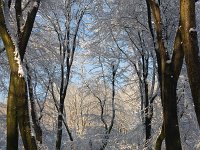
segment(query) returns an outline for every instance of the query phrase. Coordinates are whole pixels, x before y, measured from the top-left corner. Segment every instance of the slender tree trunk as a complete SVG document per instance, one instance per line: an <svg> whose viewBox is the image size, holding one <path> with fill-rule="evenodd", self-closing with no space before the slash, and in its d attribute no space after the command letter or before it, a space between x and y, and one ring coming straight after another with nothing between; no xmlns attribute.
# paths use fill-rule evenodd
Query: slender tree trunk
<svg viewBox="0 0 200 150"><path fill-rule="evenodd" d="M158 137L156 141L155 148L155 150L161 150L162 146L162 143L165 138L164 127L164 123L162 123L162 127L161 132Z"/></svg>
<svg viewBox="0 0 200 150"><path fill-rule="evenodd" d="M149 150L150 148L150 146L149 148L148 143L151 137L151 122L152 116L150 116L150 106L148 94L148 85L145 81L144 85L145 83L144 87L145 85L145 130L146 140L145 144L147 148L148 147Z"/></svg>
<svg viewBox="0 0 200 150"><path fill-rule="evenodd" d="M64 120L63 119L64 105L64 97L61 96L60 104L58 114L59 112L58 117L58 123L57 127L58 125L57 133L56 146L56 150L60 150L61 149L62 137L62 124ZM65 126L67 130L68 136L69 134L70 141L73 141L73 138L70 131L68 126L67 125L66 123Z"/></svg>
<svg viewBox="0 0 200 150"><path fill-rule="evenodd" d="M115 118L115 80L116 80L115 78L117 70L118 64L117 65L113 64L112 67L112 113L111 122L108 128L107 127L107 123L105 127L106 132L104 138L102 142L103 144L100 149L100 150L104 150L106 147L108 143L109 137L110 139L110 134L114 124Z"/></svg>
<svg viewBox="0 0 200 150"><path fill-rule="evenodd" d="M40 142L41 144L42 142L42 131L39 120L37 114L36 106L33 92L33 88L31 75L32 75L30 70L28 64L26 64L27 74L27 83L29 96L31 107L31 115L33 124L33 128L35 132L36 136L36 140Z"/></svg>
<svg viewBox="0 0 200 150"><path fill-rule="evenodd" d="M58 118L58 123L57 127L58 125L57 133L56 148L56 150L60 150L61 149L62 135L62 125L63 117L62 119L63 115L62 117L63 113L64 105L64 100L61 100L60 103L59 111Z"/></svg>

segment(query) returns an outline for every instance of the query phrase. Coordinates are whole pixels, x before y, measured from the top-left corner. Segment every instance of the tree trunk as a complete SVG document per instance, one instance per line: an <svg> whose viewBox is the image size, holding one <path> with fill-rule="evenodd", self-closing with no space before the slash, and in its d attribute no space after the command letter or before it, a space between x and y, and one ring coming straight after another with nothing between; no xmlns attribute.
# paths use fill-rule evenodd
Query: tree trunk
<svg viewBox="0 0 200 150"><path fill-rule="evenodd" d="M195 11L195 0L180 0L180 5L181 25L181 31L183 42L185 58L187 69L188 76L191 90L194 104L195 112L196 112L197 120L200 127L200 62L199 51L197 35L196 26L196 21L195 16L196 18Z"/></svg>
<svg viewBox="0 0 200 150"><path fill-rule="evenodd" d="M33 92L32 78L31 77L32 74L29 68L28 64L26 64L27 74L27 83L29 96L31 107L31 115L33 124L33 128L35 132L36 136L36 140L40 142L41 144L42 142L42 131L39 120L37 114L36 106Z"/></svg>
<svg viewBox="0 0 200 150"><path fill-rule="evenodd" d="M155 150L161 150L162 146L162 143L165 138L164 125L164 123L162 123L162 127L161 132L158 137L156 141L155 148Z"/></svg>
<svg viewBox="0 0 200 150"><path fill-rule="evenodd" d="M37 150L37 147L36 142L34 136L32 136L30 122L29 116L28 101L27 93L26 82L24 77L20 77L18 74L18 72L11 72L11 76L12 76L15 89L16 95L13 95L16 97L17 103L17 117L19 125L19 127L22 139L24 146L25 149L30 150Z"/></svg>
<svg viewBox="0 0 200 150"><path fill-rule="evenodd" d="M164 131L166 147L167 150L180 150L182 149L181 144L179 128L177 114L177 102L176 93L177 83L182 66L183 56L181 40L181 35L179 30L177 30L176 39L175 37L173 56L172 54L172 59L170 60L168 52L164 45L164 41L162 35L162 20L159 5L153 0L148 0L149 4L150 4L155 24L155 29L157 36L157 40L159 51L158 50L159 55L155 55L157 56L158 66L159 66L158 71L160 83L161 91L161 99L163 107L164 130Z"/></svg>
<svg viewBox="0 0 200 150"><path fill-rule="evenodd" d="M62 119L64 104L63 106L64 100L63 103L61 101L60 104L59 110L58 114L59 112L58 117L58 123L57 128L58 126L57 133L56 146L56 150L60 150L61 149L62 135L62 125L63 117Z"/></svg>
<svg viewBox="0 0 200 150"><path fill-rule="evenodd" d="M22 14L22 10L21 7L22 1L15 1L15 12L17 25L16 28L23 30L18 30L16 36L11 34L5 20L9 23L9 18L5 18L6 11L10 11L10 7L11 1L3 3L3 0L0 0L0 34L5 47L9 63L10 71L11 71L10 78L10 84L8 100L8 107L7 111L8 117L7 123L8 127L7 130L8 136L7 140L8 144L7 145L7 149L10 150L10 147L13 143L16 147L13 149L18 149L17 144L18 143L17 124L19 124L19 128L21 133L23 143L26 150L37 150L36 140L31 135L31 130L29 116L28 102L26 82L23 73L21 72L23 69L21 65L26 51L26 47L32 30L35 17L41 0L37 0L33 1L38 4L32 8L27 15L26 22L21 26L19 17L20 18ZM16 141L13 141L13 137L16 137ZM15 37L17 39L15 42Z"/></svg>
<svg viewBox="0 0 200 150"><path fill-rule="evenodd" d="M7 150L18 150L18 126L17 115L16 100L16 96L15 98L16 93L15 88L14 79L12 75L13 74L10 74L10 78L9 91L8 95L7 110Z"/></svg>
<svg viewBox="0 0 200 150"><path fill-rule="evenodd" d="M7 115L8 113L7 120L7 124L8 128L7 133L8 133L7 140L7 150L18 149L18 127L17 123L19 124L19 128L21 133L22 139L24 146L25 149L30 150L37 150L37 146L34 137L32 137L31 132L30 122L29 118L28 101L26 93L26 83L24 77L20 77L17 72L15 72L11 71L10 78L10 85L8 99L8 104Z"/></svg>
<svg viewBox="0 0 200 150"><path fill-rule="evenodd" d="M57 133L56 146L56 150L60 150L61 149L62 137L62 123L64 122L65 124L66 129L70 139L70 141L73 141L73 138L70 131L68 126L67 125L64 121L63 118L64 106L64 97L63 99L61 95L61 97L60 104L58 112L59 113L58 116L58 123L57 127L58 125Z"/></svg>
<svg viewBox="0 0 200 150"><path fill-rule="evenodd" d="M145 133L146 137L145 148L146 146L149 150L150 148L148 147L148 143L151 137L151 121L152 117L151 113L153 112L150 112L150 106L148 94L149 93L148 90L148 85L146 81L144 81L145 91Z"/></svg>
<svg viewBox="0 0 200 150"><path fill-rule="evenodd" d="M178 120L177 115L177 101L176 92L177 82L174 77L173 73L173 69L171 65L172 64L166 64L166 68L165 73L163 79L164 81L162 87L163 85L163 92L162 96L163 104L163 111L164 125L165 137L166 149L169 150L181 150L181 144L179 128Z"/></svg>

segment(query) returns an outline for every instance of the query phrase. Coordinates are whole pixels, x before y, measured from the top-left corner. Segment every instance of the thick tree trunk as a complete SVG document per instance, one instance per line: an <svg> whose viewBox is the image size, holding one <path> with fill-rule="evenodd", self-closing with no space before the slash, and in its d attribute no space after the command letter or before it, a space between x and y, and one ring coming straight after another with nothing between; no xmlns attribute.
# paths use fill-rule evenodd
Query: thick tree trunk
<svg viewBox="0 0 200 150"><path fill-rule="evenodd" d="M200 127L200 59L198 43L196 27L196 21L195 16L196 18L195 11L195 0L180 0L180 4L181 24L181 31L183 42L185 58L187 69L188 76L191 90L197 118L197 120Z"/></svg>
<svg viewBox="0 0 200 150"><path fill-rule="evenodd" d="M164 41L162 37L162 20L159 5L153 0L148 0L149 3L151 7L152 13L154 18L156 34L157 34L157 40L159 51L158 50L159 55L156 55L159 64L157 65L159 66L158 71L161 88L161 99L163 107L164 130L164 131L166 147L167 150L180 150L182 149L181 144L179 128L177 114L177 108L176 91L177 83L179 76L181 68L182 68L183 56L181 40L181 35L179 30L177 30L177 33L174 44L174 49L172 57L172 59L170 60L168 52L164 45Z"/></svg>
<svg viewBox="0 0 200 150"><path fill-rule="evenodd" d="M8 132L7 141L7 150L14 150L18 149L18 125L19 123L19 128L21 133L22 139L24 146L25 149L30 150L36 150L37 148L36 142L34 138L31 134L31 130L29 117L28 102L27 96L26 93L26 83L24 77L20 77L17 72L15 72L11 71L10 78L10 85L8 99L8 104L7 115L8 113L7 120L7 128L8 126L7 134Z"/></svg>
<svg viewBox="0 0 200 150"><path fill-rule="evenodd" d="M15 89L16 94L14 96L16 97L17 111L17 117L19 125L19 127L23 143L26 150L37 150L37 147L36 142L34 136L32 136L31 131L30 121L29 117L28 102L27 92L25 78L18 75L18 72L12 72L11 70L11 75L13 79L13 82Z"/></svg>
<svg viewBox="0 0 200 150"><path fill-rule="evenodd" d="M18 136L17 131L18 130L17 125L18 123L21 134L23 143L26 150L36 150L37 146L34 137L31 136L31 130L29 116L27 92L26 82L23 73L21 72L23 69L21 65L21 61L23 61L24 55L26 51L26 47L32 30L35 17L41 0L37 0L33 1L38 5L35 5L27 15L26 22L21 26L20 22L20 18L22 14L22 10L21 7L22 1L18 1L16 0L15 5L15 13L17 24L16 28L19 29L16 36L11 34L8 27L9 25L5 23L7 19L9 24L9 18L5 18L6 11L10 11L10 7L11 1L3 3L3 0L0 0L0 34L6 50L10 68L11 73L10 76L10 86L8 100L8 107L7 111L8 117L8 127L7 131L8 135L7 141L10 145L14 144L16 146L15 149L18 149L17 145L18 139L16 136ZM16 137L16 141L12 142L14 137ZM9 146L6 149L10 150ZM15 42L15 37L17 39ZM18 48L20 49L18 52ZM17 111L12 111L15 110ZM16 119L17 116L17 121ZM13 120L13 125L12 123Z"/></svg>
<svg viewBox="0 0 200 150"><path fill-rule="evenodd" d="M7 150L18 150L18 126L17 115L16 100L16 96L15 98L16 93L15 88L14 79L11 73L10 75L10 80L9 89L7 105Z"/></svg>
<svg viewBox="0 0 200 150"><path fill-rule="evenodd" d="M181 150L181 144L179 128L178 120L177 115L177 101L176 92L177 82L174 77L173 72L173 70L171 64L167 64L166 67L165 75L163 78L164 81L163 86L163 92L162 96L163 102L163 111L164 125L165 137L166 149L169 150Z"/></svg>

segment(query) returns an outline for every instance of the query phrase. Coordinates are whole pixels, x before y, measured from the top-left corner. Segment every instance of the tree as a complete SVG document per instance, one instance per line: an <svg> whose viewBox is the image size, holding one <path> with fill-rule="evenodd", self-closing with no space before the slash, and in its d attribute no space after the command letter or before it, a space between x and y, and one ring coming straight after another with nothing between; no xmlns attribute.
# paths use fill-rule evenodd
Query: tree
<svg viewBox="0 0 200 150"><path fill-rule="evenodd" d="M161 93L161 99L163 107L164 129L166 145L167 150L168 149L181 149L181 145L179 128L177 114L177 113L176 90L178 78L181 70L183 59L182 47L181 42L181 37L179 29L178 31L175 38L174 50L171 58L170 59L169 52L164 45L165 41L163 40L162 25L161 13L160 12L159 5L157 4L153 1L148 1L151 7L153 16L154 16L155 27L157 39L158 49L156 52L157 59L158 65L158 71L160 83Z"/></svg>
<svg viewBox="0 0 200 150"><path fill-rule="evenodd" d="M31 110L31 116L33 124L33 128L36 135L36 140L42 144L42 130L40 124L40 120L37 114L36 105L35 97L34 96L32 76L33 75L28 64L28 62L26 62L27 79L28 95L29 95ZM40 113L42 110L43 109L40 109Z"/></svg>
<svg viewBox="0 0 200 150"><path fill-rule="evenodd" d="M50 24L58 41L56 49L58 50L57 53L59 56L58 62L59 70L56 71L58 71L60 76L58 77L60 80L59 82L55 81L51 81L52 84L54 83L59 89L59 91L58 98L55 94L54 86L52 85L51 88L51 92L53 96L58 113L58 120L57 133L56 148L57 150L61 149L62 137L62 124L65 123L65 126L71 142L72 140L73 142L73 137L71 132L66 122L63 122L64 109L64 105L67 91L70 80L71 68L73 63L75 51L77 48L77 43L79 30L83 16L87 7L86 3L72 1L70 0L65 1L59 0L61 1L53 2L53 1L46 3L46 6L50 8L49 10L45 9L44 10L41 14ZM60 10L56 10L56 8L60 8Z"/></svg>
<svg viewBox="0 0 200 150"><path fill-rule="evenodd" d="M163 107L164 119L164 123L163 127L166 144L166 149L181 149L180 135L178 127L177 112L176 91L177 83L180 73L182 66L183 58L185 54L188 71L188 76L190 80L190 84L193 96L198 123L199 121L199 102L198 97L199 83L199 79L198 75L199 71L197 66L199 66L198 53L199 49L198 48L197 35L195 30L196 26L195 21L195 1L184 0L180 0L180 16L179 27L177 31L174 43L174 48L171 60L164 44L165 43L162 37L162 20L159 6L154 0L149 0L149 1L154 19L158 46L159 50L157 53L157 58L159 69L158 67L158 72L160 75L161 94ZM175 130L170 130L173 128ZM193 80L195 77L195 81ZM161 148L159 145L159 149Z"/></svg>
<svg viewBox="0 0 200 150"><path fill-rule="evenodd" d="M111 93L112 94L108 94L109 90L107 89L109 89L107 84L106 81L107 76L106 76L105 72L104 63L103 65L100 55L99 57L100 69L101 71L103 83L102 83L104 88L103 90L101 89L97 89L101 91L102 91L103 95L102 97L101 94L97 94L102 92L100 92L96 93L96 91L94 92L87 83L87 85L86 85L89 89L94 97L98 100L100 107L100 114L101 122L103 123L105 131L104 136L102 140L102 145L100 146L100 150L104 150L106 147L108 143L109 137L110 139L110 134L113 128L115 120L116 113L115 102L116 90L115 92L116 84L115 86L116 79L116 75L119 65L119 61L116 65L115 62L111 62L111 68L112 72L111 79ZM106 103L108 103L109 97L109 95L111 95L111 112L107 112L109 113L107 115L106 109ZM109 115L110 117L110 119L109 120L105 118L109 118L106 116Z"/></svg>
<svg viewBox="0 0 200 150"><path fill-rule="evenodd" d="M4 1L0 0L0 34L4 44L6 51L9 63L10 71L10 81L8 98L7 109L7 149L11 150L14 149L18 149L18 125L19 127L25 149L37 149L36 142L34 138L31 134L31 130L29 118L29 114L28 105L26 83L25 76L23 71L22 64L26 52L26 48L32 30L34 21L40 4L40 0L33 0L26 3L25 1L17 0L14 2L10 0L8 1ZM11 17L11 12L16 15L13 21ZM25 16L26 20L22 20ZM26 10L30 8L29 12ZM12 10L14 7L14 13ZM16 24L12 24L16 22Z"/></svg>
<svg viewBox="0 0 200 150"><path fill-rule="evenodd" d="M153 117L153 102L156 97L158 93L158 88L156 88L156 84L157 80L156 75L156 64L155 55L152 46L153 45L151 40L149 40L151 37L149 33L148 26L145 19L143 21L144 16L146 19L146 10L145 6L142 2L136 1L122 1L116 0L114 1L107 1L98 7L99 9L93 13L95 20L94 30L95 34L94 38L96 42L92 44L94 48L92 49L96 49L96 43L103 43L105 38L107 39L105 43L109 45L113 51L121 51L122 55L123 62L127 65L132 68L132 72L137 75L140 97L141 111L142 122L144 126L144 132L145 138L144 147L151 147L151 140L154 137L150 134L153 127L151 125L151 121ZM100 40L96 36L101 35ZM142 9L132 9L137 7ZM107 53L104 55L108 55Z"/></svg>
<svg viewBox="0 0 200 150"><path fill-rule="evenodd" d="M200 75L199 77L200 70L199 65L200 67L199 50L198 41L197 37L196 24L195 4L195 2L197 1L193 0L180 0L180 27L184 53L187 69L188 76L194 104L195 112L196 112L197 120L200 127Z"/></svg>

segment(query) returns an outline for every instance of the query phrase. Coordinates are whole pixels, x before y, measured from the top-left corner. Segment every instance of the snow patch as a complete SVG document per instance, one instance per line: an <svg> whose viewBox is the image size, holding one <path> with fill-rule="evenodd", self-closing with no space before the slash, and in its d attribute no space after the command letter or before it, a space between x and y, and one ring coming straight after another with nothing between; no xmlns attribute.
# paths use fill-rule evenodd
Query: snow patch
<svg viewBox="0 0 200 150"><path fill-rule="evenodd" d="M169 64L171 63L171 60L167 60L166 63Z"/></svg>
<svg viewBox="0 0 200 150"><path fill-rule="evenodd" d="M33 4L33 7L38 7L38 2L35 1Z"/></svg>
<svg viewBox="0 0 200 150"><path fill-rule="evenodd" d="M195 147L195 148L199 149L200 147L200 142L196 144Z"/></svg>
<svg viewBox="0 0 200 150"><path fill-rule="evenodd" d="M193 32L197 32L196 29L197 28L190 28L189 31L189 33Z"/></svg>
<svg viewBox="0 0 200 150"><path fill-rule="evenodd" d="M31 136L34 137L35 137L35 133L31 132Z"/></svg>
<svg viewBox="0 0 200 150"><path fill-rule="evenodd" d="M8 7L5 7L4 10L5 24L7 29L7 33L8 32L10 36L12 41L15 48L14 53L14 60L16 60L18 65L18 75L21 77L25 76L24 75L24 73L21 60L19 53L18 46L18 40L15 34L15 30L11 27L9 20L10 16L10 12Z"/></svg>
<svg viewBox="0 0 200 150"><path fill-rule="evenodd" d="M19 53L17 46L14 44L15 46L15 50L14 54L15 54L14 60L16 60L18 65L18 74L20 77L24 77L23 65L22 64Z"/></svg>

